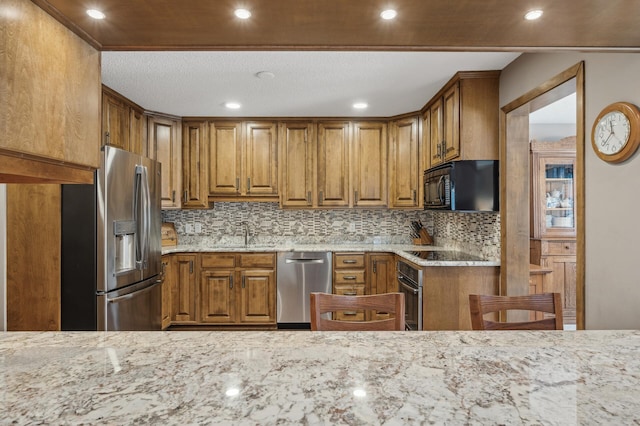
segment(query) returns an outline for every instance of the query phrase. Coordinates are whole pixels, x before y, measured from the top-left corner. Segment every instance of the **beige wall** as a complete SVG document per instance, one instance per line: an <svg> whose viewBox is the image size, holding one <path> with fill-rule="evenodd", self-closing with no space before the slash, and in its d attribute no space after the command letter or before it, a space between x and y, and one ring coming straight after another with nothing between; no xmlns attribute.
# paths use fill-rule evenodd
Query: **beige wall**
<svg viewBox="0 0 640 426"><path fill-rule="evenodd" d="M615 101L628 101L640 106L640 54L606 53L540 53L524 54L502 71L500 86L500 106L505 105L564 70L581 61L585 61L585 210L585 324L587 329L640 329L640 230L640 151L622 164L610 165L600 160L591 149L590 134L593 121L603 107Z"/></svg>

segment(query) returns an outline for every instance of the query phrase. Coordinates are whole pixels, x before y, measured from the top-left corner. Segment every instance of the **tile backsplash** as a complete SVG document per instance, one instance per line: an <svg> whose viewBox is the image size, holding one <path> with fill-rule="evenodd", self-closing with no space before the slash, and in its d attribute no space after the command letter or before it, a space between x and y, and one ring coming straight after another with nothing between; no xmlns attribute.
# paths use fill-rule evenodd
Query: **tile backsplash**
<svg viewBox="0 0 640 426"><path fill-rule="evenodd" d="M280 209L278 203L262 202L216 202L213 210L162 210L162 221L175 223L179 244L199 243L239 245L244 243L245 225L248 232L249 244L291 243L307 244L320 243L356 243L411 244L410 229L411 221L421 220L438 245L456 249L479 255L491 260L499 259L500 243L500 225L498 213L470 213L392 210L384 209L288 210Z"/></svg>

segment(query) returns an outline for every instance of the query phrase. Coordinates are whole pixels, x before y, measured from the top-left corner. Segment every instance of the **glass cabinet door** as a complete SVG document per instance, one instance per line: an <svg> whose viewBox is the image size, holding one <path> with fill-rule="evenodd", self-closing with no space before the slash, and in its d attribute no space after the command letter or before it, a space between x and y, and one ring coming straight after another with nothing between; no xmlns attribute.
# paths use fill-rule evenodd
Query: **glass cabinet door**
<svg viewBox="0 0 640 426"><path fill-rule="evenodd" d="M571 158L540 158L540 171L542 183L539 188L543 193L538 194L541 200L542 213L540 222L541 236L575 236L575 187L574 183L575 167L575 161Z"/></svg>

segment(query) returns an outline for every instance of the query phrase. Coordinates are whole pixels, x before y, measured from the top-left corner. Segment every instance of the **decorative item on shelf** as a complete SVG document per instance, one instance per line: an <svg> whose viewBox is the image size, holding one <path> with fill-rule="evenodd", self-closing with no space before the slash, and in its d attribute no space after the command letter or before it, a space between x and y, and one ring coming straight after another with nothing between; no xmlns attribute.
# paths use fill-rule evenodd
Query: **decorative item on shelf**
<svg viewBox="0 0 640 426"><path fill-rule="evenodd" d="M161 230L161 234L162 246L175 246L178 244L177 233L175 229L174 223L166 222L162 223Z"/></svg>
<svg viewBox="0 0 640 426"><path fill-rule="evenodd" d="M613 163L621 162L629 158L637 150L640 145L640 110L633 104L626 102L615 102L605 107L598 115L593 124L591 137L593 150L599 158L605 161Z"/></svg>
<svg viewBox="0 0 640 426"><path fill-rule="evenodd" d="M411 235L413 238L413 244L418 245L429 245L433 244L433 240L429 233L423 225L421 221L411 221Z"/></svg>

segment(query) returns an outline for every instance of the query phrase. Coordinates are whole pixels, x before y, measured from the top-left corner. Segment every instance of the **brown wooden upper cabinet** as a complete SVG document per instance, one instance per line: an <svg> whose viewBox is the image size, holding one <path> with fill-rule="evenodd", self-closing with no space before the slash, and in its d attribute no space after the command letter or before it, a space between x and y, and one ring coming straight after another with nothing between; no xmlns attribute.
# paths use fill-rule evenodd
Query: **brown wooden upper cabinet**
<svg viewBox="0 0 640 426"><path fill-rule="evenodd" d="M480 160L498 159L499 71L479 71L477 72L459 72L427 103L423 118L426 125L428 120L429 129L424 131L425 147L429 147L429 168L448 161L473 159Z"/></svg>
<svg viewBox="0 0 640 426"><path fill-rule="evenodd" d="M102 125L103 145L108 145L139 154L144 154L146 121L142 109L106 86L103 86L102 95Z"/></svg>
<svg viewBox="0 0 640 426"><path fill-rule="evenodd" d="M353 207L386 207L388 203L387 178L387 122L368 122L354 122L353 159L352 177Z"/></svg>
<svg viewBox="0 0 640 426"><path fill-rule="evenodd" d="M209 130L208 178L209 182L209 197L214 200L232 200L275 201L278 197L278 168L277 153L278 147L276 126L275 122L248 122L216 121L210 123Z"/></svg>
<svg viewBox="0 0 640 426"><path fill-rule="evenodd" d="M280 124L280 162L282 166L281 189L281 206L302 208L375 207L386 207L388 203L387 160L387 126L385 122L369 121L355 122L341 121L307 122L285 122Z"/></svg>
<svg viewBox="0 0 640 426"><path fill-rule="evenodd" d="M194 122L182 122L182 208L205 208L209 207L208 196L208 180L207 176L208 168L206 162L207 158L207 137L208 123L204 121L198 121Z"/></svg>
<svg viewBox="0 0 640 426"><path fill-rule="evenodd" d="M417 208L419 204L419 196L423 165L420 156L420 148L418 138L418 117L414 116L390 122L389 129L389 208Z"/></svg>
<svg viewBox="0 0 640 426"><path fill-rule="evenodd" d="M313 123L306 121L280 123L279 129L280 137L280 162L282 171L281 184L281 207L313 208L330 207L348 207L350 203L349 191L350 173L349 153L350 143L350 123L342 121Z"/></svg>
<svg viewBox="0 0 640 426"><path fill-rule="evenodd" d="M177 209L181 207L181 202L182 198L180 194L181 188L182 172L180 167L182 162L181 157L180 122L176 118L151 115L148 118L149 146L149 152L153 154L155 159L161 163L161 172L162 176L161 191L161 205L163 209Z"/></svg>

